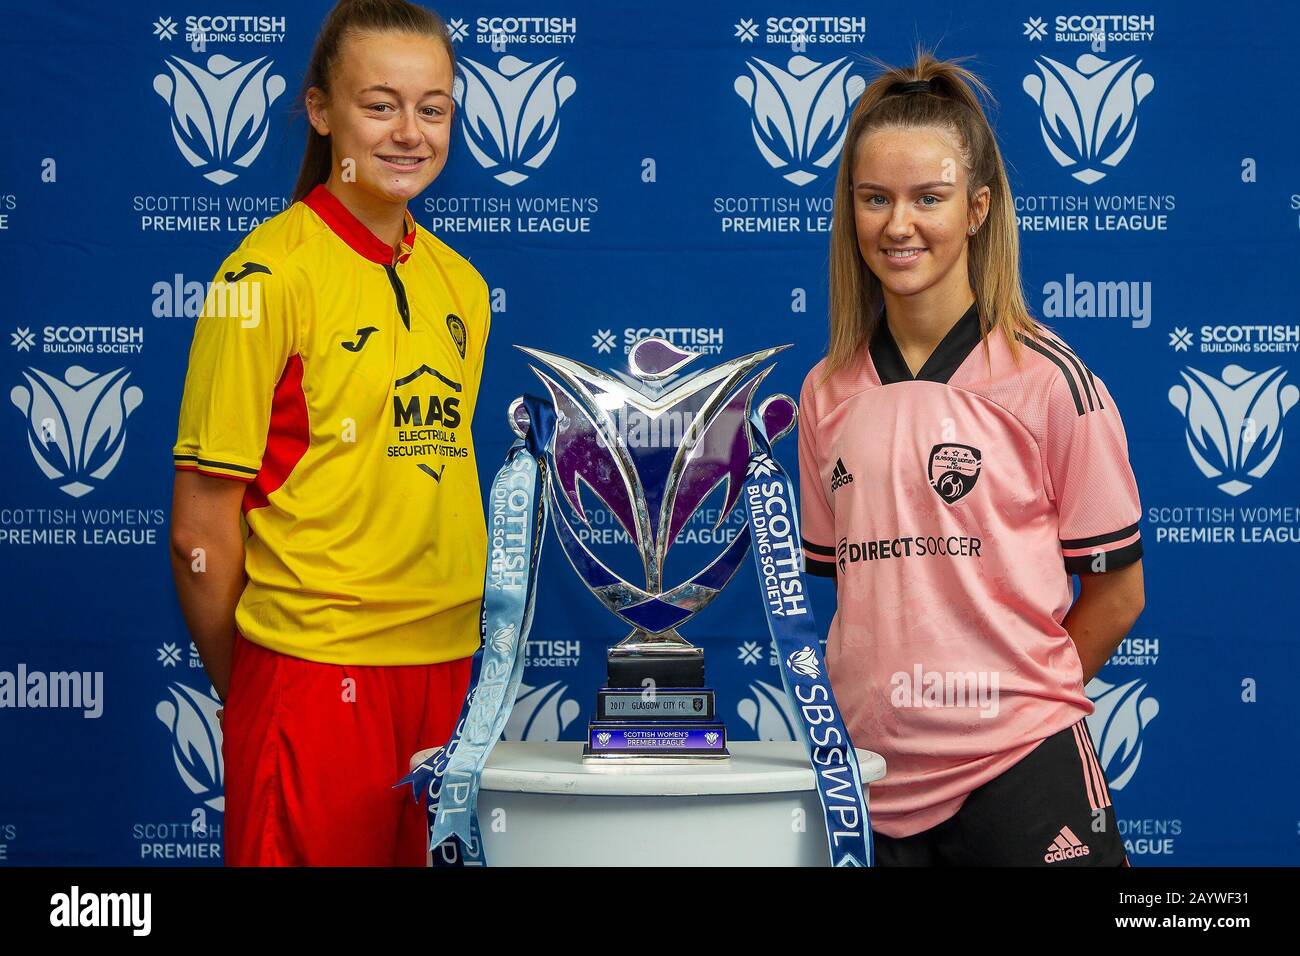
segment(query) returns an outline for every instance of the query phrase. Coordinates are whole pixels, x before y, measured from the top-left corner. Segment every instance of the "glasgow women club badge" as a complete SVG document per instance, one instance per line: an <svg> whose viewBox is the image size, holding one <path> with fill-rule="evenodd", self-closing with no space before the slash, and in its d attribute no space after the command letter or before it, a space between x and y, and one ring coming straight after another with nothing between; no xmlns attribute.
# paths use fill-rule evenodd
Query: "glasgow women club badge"
<svg viewBox="0 0 1300 956"><path fill-rule="evenodd" d="M933 447L931 452L928 471L931 486L945 502L952 504L966 495L975 485L978 479L982 463L981 451L971 446L956 444L940 444Z"/></svg>

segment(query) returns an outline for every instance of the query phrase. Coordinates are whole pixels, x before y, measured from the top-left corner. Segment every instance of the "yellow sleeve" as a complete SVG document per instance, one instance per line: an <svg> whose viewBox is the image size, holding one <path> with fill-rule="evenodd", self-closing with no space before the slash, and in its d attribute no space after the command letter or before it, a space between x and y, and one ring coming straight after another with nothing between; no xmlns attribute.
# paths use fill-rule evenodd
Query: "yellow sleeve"
<svg viewBox="0 0 1300 956"><path fill-rule="evenodd" d="M282 266L271 257L254 248L242 246L227 258L215 277L195 327L180 410L177 440L173 452L175 468L251 482L260 468L266 443L273 396L290 358L300 350L296 314Z"/></svg>

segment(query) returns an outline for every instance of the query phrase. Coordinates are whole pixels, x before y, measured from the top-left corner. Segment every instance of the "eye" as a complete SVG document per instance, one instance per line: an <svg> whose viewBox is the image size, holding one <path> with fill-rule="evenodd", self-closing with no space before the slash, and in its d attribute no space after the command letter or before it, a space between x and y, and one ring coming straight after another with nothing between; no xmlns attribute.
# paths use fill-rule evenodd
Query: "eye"
<svg viewBox="0 0 1300 956"><path fill-rule="evenodd" d="M887 197L879 194L872 194L865 197L867 205L878 207L888 202ZM876 200L880 200L880 202L876 202Z"/></svg>
<svg viewBox="0 0 1300 956"><path fill-rule="evenodd" d="M425 116L432 117L440 117L446 113L442 108L436 107L424 107L421 111Z"/></svg>
<svg viewBox="0 0 1300 956"><path fill-rule="evenodd" d="M922 204L928 206L933 206L938 204L941 200L940 198L932 194L928 194L920 198L922 203ZM932 202L926 200L933 200Z"/></svg>
<svg viewBox="0 0 1300 956"><path fill-rule="evenodd" d="M371 104L368 108L372 111L378 112L391 111L392 109L390 104L383 103Z"/></svg>

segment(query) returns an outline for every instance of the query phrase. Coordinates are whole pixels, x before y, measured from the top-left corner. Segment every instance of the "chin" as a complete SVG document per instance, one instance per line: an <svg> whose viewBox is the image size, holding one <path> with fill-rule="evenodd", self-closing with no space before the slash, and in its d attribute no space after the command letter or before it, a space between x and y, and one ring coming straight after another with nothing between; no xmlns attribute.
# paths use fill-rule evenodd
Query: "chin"
<svg viewBox="0 0 1300 956"><path fill-rule="evenodd" d="M390 195L397 201L405 202L415 198L428 187L429 181L416 183L394 184L389 191Z"/></svg>
<svg viewBox="0 0 1300 956"><path fill-rule="evenodd" d="M393 181L381 179L380 181L367 183L364 187L368 193L386 202L395 203L406 203L425 190L432 180L424 181L405 180Z"/></svg>
<svg viewBox="0 0 1300 956"><path fill-rule="evenodd" d="M897 275L886 265L882 264L879 269L871 270L880 282L883 288L897 295L908 295L922 291L933 284L935 277L928 274Z"/></svg>
<svg viewBox="0 0 1300 956"><path fill-rule="evenodd" d="M926 284L913 282L904 284L888 284L882 283L882 285L887 291L896 296L904 297L916 294L922 291L927 287Z"/></svg>

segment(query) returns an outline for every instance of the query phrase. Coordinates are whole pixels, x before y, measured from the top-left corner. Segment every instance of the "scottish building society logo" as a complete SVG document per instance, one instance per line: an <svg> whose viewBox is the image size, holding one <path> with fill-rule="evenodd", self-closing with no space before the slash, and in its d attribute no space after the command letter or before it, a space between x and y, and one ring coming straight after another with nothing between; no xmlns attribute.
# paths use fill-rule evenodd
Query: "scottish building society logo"
<svg viewBox="0 0 1300 956"><path fill-rule="evenodd" d="M1119 685L1113 685L1094 677L1088 684L1086 692L1095 705L1094 713L1086 718L1089 730L1097 745L1097 755L1111 789L1122 790L1137 771L1143 751L1143 738L1146 728L1159 712L1159 702L1147 694L1147 683L1139 679Z"/></svg>
<svg viewBox="0 0 1300 956"><path fill-rule="evenodd" d="M458 63L459 74L453 85L453 97L462 114L462 127L469 150L482 167L507 186L516 186L542 166L554 148L559 134L559 112L578 87L574 78L563 73L565 63L554 57L533 65L511 54L499 59L497 70L463 56Z"/></svg>
<svg viewBox="0 0 1300 956"><path fill-rule="evenodd" d="M853 64L847 56L822 64L802 55L790 57L785 69L758 58L748 59L749 74L736 77L734 90L750 107L753 138L763 158L788 181L798 186L804 186L813 181L836 161L843 143L851 107L865 88L865 79L850 72Z"/></svg>
<svg viewBox="0 0 1300 956"><path fill-rule="evenodd" d="M790 654L787 659L786 664L793 671L805 677L816 679L820 678L820 666L814 651L810 646L806 646L801 649Z"/></svg>
<svg viewBox="0 0 1300 956"><path fill-rule="evenodd" d="M139 386L126 386L130 373L120 368L99 375L74 364L67 369L62 380L35 368L22 372L27 384L14 386L10 394L11 401L27 418L29 447L39 469L64 492L73 497L80 497L90 492L115 469L124 451L127 419L142 402L143 394Z"/></svg>
<svg viewBox="0 0 1300 956"><path fill-rule="evenodd" d="M1121 162L1133 144L1137 129L1137 108L1155 86L1151 74L1139 72L1142 62L1135 55L1111 63L1088 52L1078 57L1075 69L1045 56L1038 57L1034 62L1039 71L1023 77L1023 89L1040 107L1040 128L1044 142L1052 157L1076 179L1090 185L1104 178L1108 170Z"/></svg>
<svg viewBox="0 0 1300 956"><path fill-rule="evenodd" d="M218 53L208 59L206 69L175 56L168 57L164 62L169 72L156 75L152 87L172 109L171 126L175 142L183 157L207 179L219 185L229 183L254 162L264 147L270 128L270 107L286 88L284 76L269 73L273 62L265 56L243 64Z"/></svg>
<svg viewBox="0 0 1300 956"><path fill-rule="evenodd" d="M505 624L497 629L490 640L490 645L495 652L502 654L509 653L515 640L516 628L514 622Z"/></svg>
<svg viewBox="0 0 1300 956"><path fill-rule="evenodd" d="M1294 385L1282 385L1286 372L1278 366L1256 374L1234 363L1225 367L1220 379L1189 366L1181 372L1184 383L1170 388L1167 398L1184 417L1186 443L1192 459L1203 475L1215 481L1220 490L1235 497L1248 490L1272 468L1281 450L1284 418L1300 399L1300 390Z"/></svg>

